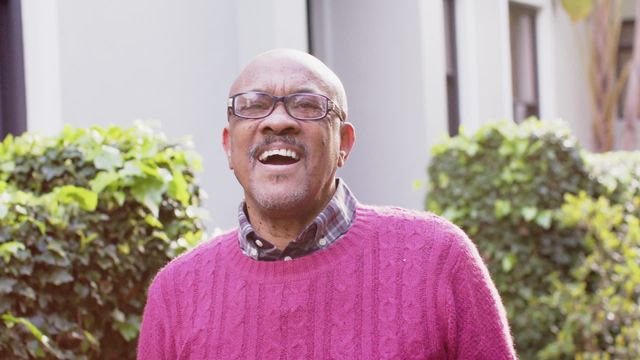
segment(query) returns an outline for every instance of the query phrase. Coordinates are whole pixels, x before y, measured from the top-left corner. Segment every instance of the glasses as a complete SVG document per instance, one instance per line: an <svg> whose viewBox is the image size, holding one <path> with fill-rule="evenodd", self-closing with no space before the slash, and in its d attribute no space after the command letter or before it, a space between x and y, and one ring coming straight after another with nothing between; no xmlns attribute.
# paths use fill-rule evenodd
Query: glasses
<svg viewBox="0 0 640 360"><path fill-rule="evenodd" d="M259 119L269 116L274 110L276 105L279 101L283 102L286 112L293 118L300 120L319 120L324 118L328 115L329 111L334 111L343 123L347 115L331 100L323 95L311 93L296 93L283 96L274 96L266 93L258 92L245 92L234 95L228 99L228 108L230 108L235 116L245 119Z"/></svg>

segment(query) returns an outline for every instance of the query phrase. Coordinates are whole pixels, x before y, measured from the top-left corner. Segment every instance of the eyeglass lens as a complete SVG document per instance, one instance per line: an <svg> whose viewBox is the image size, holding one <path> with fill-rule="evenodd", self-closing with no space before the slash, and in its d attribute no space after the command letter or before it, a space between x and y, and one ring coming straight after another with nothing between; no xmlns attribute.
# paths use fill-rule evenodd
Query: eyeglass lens
<svg viewBox="0 0 640 360"><path fill-rule="evenodd" d="M287 111L292 117L304 120L319 119L326 116L328 109L328 101L324 96L313 94L292 94L285 97L283 101ZM249 118L259 118L268 116L273 110L277 102L278 98L264 93L244 93L236 96L234 102L234 111L237 116Z"/></svg>

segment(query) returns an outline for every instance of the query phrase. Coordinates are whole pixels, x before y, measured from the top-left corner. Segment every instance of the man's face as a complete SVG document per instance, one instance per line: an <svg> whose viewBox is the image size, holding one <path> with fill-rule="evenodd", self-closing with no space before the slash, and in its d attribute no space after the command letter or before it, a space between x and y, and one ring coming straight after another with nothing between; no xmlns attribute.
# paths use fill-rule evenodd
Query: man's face
<svg viewBox="0 0 640 360"><path fill-rule="evenodd" d="M307 213L318 213L335 191L335 174L338 166L342 166L353 143L353 129L350 124L342 124L333 110L322 120L305 121L292 118L286 111L283 102L278 102L271 115L260 119L241 119L229 113L229 123L223 134L223 144L228 156L229 165L244 189L247 206L276 214L302 216ZM336 91L321 71L308 66L302 61L285 57L268 57L252 63L244 70L230 91L230 95L250 91L258 91L277 96L283 96L295 93L310 93L321 94L336 102Z"/></svg>

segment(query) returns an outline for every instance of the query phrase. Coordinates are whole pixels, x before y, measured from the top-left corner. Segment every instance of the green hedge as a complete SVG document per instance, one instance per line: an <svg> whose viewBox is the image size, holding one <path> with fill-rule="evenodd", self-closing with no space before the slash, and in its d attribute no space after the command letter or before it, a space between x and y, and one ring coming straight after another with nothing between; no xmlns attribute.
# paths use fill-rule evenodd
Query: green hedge
<svg viewBox="0 0 640 360"><path fill-rule="evenodd" d="M638 192L637 175L631 175L639 161L613 161L605 156L585 155L565 126L531 119L520 125L505 122L484 126L473 134L462 134L434 147L432 160L428 170L429 176L428 209L449 218L467 231L477 244L490 270L506 306L520 357L528 359L537 357L539 351L556 341L566 314L557 306L552 306L545 299L553 293L555 284L572 280L575 269L592 250L585 241L589 231L582 226L568 226L558 214L565 201L565 195L583 192L591 197L608 196L618 203L628 203L629 195ZM628 160L632 156L616 155Z"/></svg>
<svg viewBox="0 0 640 360"><path fill-rule="evenodd" d="M0 359L23 359L39 357L65 359L131 359L135 357L135 341L144 304L146 287L157 270L171 258L195 244L201 238L202 224L198 217L199 189L193 175L199 166L199 159L181 143L169 142L158 132L139 124L133 128L123 129L117 127L81 129L66 128L59 137L40 137L29 134L16 138L8 137L0 145L0 263L0 317Z"/></svg>
<svg viewBox="0 0 640 360"><path fill-rule="evenodd" d="M620 204L624 206L629 210L637 209L634 199L640 195L640 151L633 152L617 151L619 152L599 153L594 154L590 153L585 154L590 173L597 182L605 187L605 193L610 200L615 204Z"/></svg>
<svg viewBox="0 0 640 360"><path fill-rule="evenodd" d="M577 196L568 194L558 217L566 226L583 228L586 232L585 241L588 250L571 272L571 279L562 281L554 271L550 276L553 283L553 292L542 300L551 308L560 310L562 318L554 341L546 346L540 354L543 359L571 358L594 359L640 359L640 221L637 214L640 209L640 196L629 197L626 205L614 205L606 198L593 199L582 192Z"/></svg>

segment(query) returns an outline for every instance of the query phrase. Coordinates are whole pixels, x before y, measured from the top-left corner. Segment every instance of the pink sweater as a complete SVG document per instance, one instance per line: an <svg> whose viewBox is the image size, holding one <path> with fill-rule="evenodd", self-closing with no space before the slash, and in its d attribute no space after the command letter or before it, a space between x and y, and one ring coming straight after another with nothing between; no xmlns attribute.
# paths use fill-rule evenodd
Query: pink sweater
<svg viewBox="0 0 640 360"><path fill-rule="evenodd" d="M247 257L240 251L236 229L175 259L159 272L149 289L138 346L138 359L492 359L514 359L515 355L503 307L498 294L475 247L461 230L437 216L394 208L375 208L359 205L352 228L338 241L326 249L292 261L260 262Z"/></svg>

